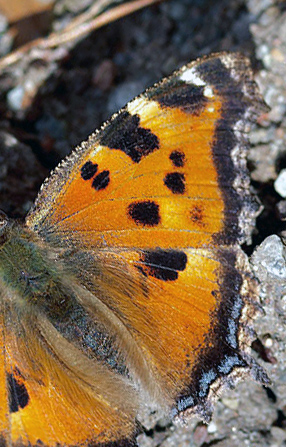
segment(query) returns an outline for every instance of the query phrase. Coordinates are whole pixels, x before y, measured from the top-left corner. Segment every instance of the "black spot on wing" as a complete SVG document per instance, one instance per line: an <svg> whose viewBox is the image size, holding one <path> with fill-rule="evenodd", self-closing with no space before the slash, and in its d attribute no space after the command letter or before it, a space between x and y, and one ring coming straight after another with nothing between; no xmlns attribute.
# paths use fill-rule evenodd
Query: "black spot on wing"
<svg viewBox="0 0 286 447"><path fill-rule="evenodd" d="M96 173L98 169L98 165L91 162L92 161L88 161L82 166L81 171L81 176L83 180L88 180L92 178Z"/></svg>
<svg viewBox="0 0 286 447"><path fill-rule="evenodd" d="M130 217L134 220L137 225L150 226L150 227L158 225L160 221L159 207L160 206L153 201L147 200L149 201L143 201L131 203L128 208L128 213Z"/></svg>
<svg viewBox="0 0 286 447"><path fill-rule="evenodd" d="M140 119L138 115L132 115L127 111L125 110L118 115L103 129L99 144L109 147L111 149L116 149L122 151L131 158L134 163L139 163L143 157L145 157L159 148L159 141L157 136L150 131L152 130L140 127Z"/></svg>
<svg viewBox="0 0 286 447"><path fill-rule="evenodd" d="M103 170L105 171L100 172L94 179L92 183L92 187L98 191L106 188L108 185L110 181L110 172L107 170Z"/></svg>
<svg viewBox="0 0 286 447"><path fill-rule="evenodd" d="M138 267L143 274L147 276L151 276L164 281L175 281L178 277L179 271L184 271L186 267L187 263L187 256L184 251L174 250L169 250L155 249L157 250L147 251L143 253Z"/></svg>
<svg viewBox="0 0 286 447"><path fill-rule="evenodd" d="M208 98L204 94L204 86L199 86L176 79L174 80L171 79L164 82L160 85L153 89L147 92L149 98L157 101L163 107L177 107L182 108L185 112L197 115L205 108L208 102Z"/></svg>
<svg viewBox="0 0 286 447"><path fill-rule="evenodd" d="M7 380L9 396L8 395L9 403L9 410L11 413L19 411L21 409L26 407L29 401L29 396L26 388L24 384L20 380L17 376L9 373L8 375L7 373Z"/></svg>
<svg viewBox="0 0 286 447"><path fill-rule="evenodd" d="M185 191L185 178L184 174L175 172L176 173L169 173L165 176L164 180L164 183L173 194L183 194Z"/></svg>
<svg viewBox="0 0 286 447"><path fill-rule="evenodd" d="M185 163L185 155L183 152L176 150L175 150L171 152L170 157L169 157L171 161L175 167L183 167Z"/></svg>
<svg viewBox="0 0 286 447"><path fill-rule="evenodd" d="M204 226L205 225L204 220L204 211L202 207L198 205L194 205L190 211L190 218L192 222L200 226Z"/></svg>

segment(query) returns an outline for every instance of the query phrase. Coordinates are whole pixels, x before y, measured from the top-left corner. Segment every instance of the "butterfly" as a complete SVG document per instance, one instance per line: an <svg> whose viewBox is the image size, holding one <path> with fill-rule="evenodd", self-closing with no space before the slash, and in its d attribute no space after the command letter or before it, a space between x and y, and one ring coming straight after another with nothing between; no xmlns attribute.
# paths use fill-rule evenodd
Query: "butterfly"
<svg viewBox="0 0 286 447"><path fill-rule="evenodd" d="M248 238L259 209L249 190L249 177L246 166L247 142L246 132L251 122L266 109L253 78L248 60L240 54L220 53L201 58L187 65L131 101L65 159L42 185L39 195L24 224L11 220L2 211L0 217L0 436L3 446L133 446L139 429L137 418L146 403L154 405L178 421L195 414L208 421L216 398L222 389L233 386L241 377L250 376L262 383L268 383L266 372L250 357L249 320L254 316L257 299L257 285L240 245Z"/></svg>

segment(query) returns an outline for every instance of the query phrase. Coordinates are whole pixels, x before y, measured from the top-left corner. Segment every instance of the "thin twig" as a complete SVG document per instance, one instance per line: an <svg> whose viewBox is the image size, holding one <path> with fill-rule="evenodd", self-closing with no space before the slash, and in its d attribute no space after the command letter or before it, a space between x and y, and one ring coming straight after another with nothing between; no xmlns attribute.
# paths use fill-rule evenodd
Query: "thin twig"
<svg viewBox="0 0 286 447"><path fill-rule="evenodd" d="M97 12L93 9L78 16L63 30L51 33L48 37L40 38L28 43L6 56L0 59L0 70L2 70L18 61L22 58L35 47L42 49L51 49L63 44L72 42L81 39L87 35L92 31L128 15L138 10L150 5L161 2L163 0L137 0L115 7L108 11L104 12L96 18L91 19L91 15L94 16ZM94 5L102 9L107 1L102 0L99 5Z"/></svg>
<svg viewBox="0 0 286 447"><path fill-rule="evenodd" d="M82 13L76 17L66 26L65 31L67 31L72 28L74 28L98 16L105 9L113 3L113 0L97 0L88 10Z"/></svg>

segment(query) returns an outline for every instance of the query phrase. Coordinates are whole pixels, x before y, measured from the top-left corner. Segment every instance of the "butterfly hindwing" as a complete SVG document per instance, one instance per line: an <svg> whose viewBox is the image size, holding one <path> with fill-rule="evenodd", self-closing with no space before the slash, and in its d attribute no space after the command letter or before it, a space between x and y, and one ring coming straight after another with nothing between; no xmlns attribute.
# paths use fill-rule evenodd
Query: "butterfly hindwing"
<svg viewBox="0 0 286 447"><path fill-rule="evenodd" d="M127 438L132 439L135 433L134 419L137 398L136 393L124 380L108 370L95 360L85 355L55 328L48 319L39 314L33 314L30 308L23 310L9 308L6 304L4 313L5 319L5 327L1 327L5 342L5 352L2 364L6 366L2 372L6 385L1 407L10 415L2 420L7 422L5 429L8 445L19 442L23 445L36 445L39 441L46 446L65 445L104 445ZM69 319L66 323L71 324L73 319ZM80 293L81 289L75 289Z"/></svg>

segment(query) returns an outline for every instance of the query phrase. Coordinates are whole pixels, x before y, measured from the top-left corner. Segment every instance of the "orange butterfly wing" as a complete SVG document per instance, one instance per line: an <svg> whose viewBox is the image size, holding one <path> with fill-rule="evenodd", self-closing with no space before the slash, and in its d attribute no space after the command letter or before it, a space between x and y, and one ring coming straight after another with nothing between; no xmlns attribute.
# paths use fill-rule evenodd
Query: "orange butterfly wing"
<svg viewBox="0 0 286 447"><path fill-rule="evenodd" d="M57 332L55 328L42 316L31 313L20 312L2 305L1 333L0 343L6 348L1 350L0 365L0 379L7 387L1 387L0 432L7 445L37 445L39 442L47 446L66 445L88 445L95 442L99 445L133 437L135 412L137 398L135 392L119 377L84 356ZM10 299L18 299L10 294Z"/></svg>
<svg viewBox="0 0 286 447"><path fill-rule="evenodd" d="M199 247L212 240L212 235L224 229L222 219L224 208L222 194L218 187L216 168L212 161L212 143L215 136L216 123L221 116L222 99L214 94L212 98L197 98L198 104L190 104L196 100L196 93L186 91L189 97L184 98L185 83L174 94L174 101L181 96L186 104L169 107L163 105L164 95L160 104L152 90L133 101L97 134L92 135L88 143L84 143L63 165L55 174L39 197L36 209L28 219L28 223L46 237L76 240L78 236L81 245L97 247L107 246L118 247L153 247L156 239L156 244L162 248L177 247ZM170 240L171 232L176 232L175 237ZM188 112L188 104L195 109ZM173 88L166 83L165 90Z"/></svg>
<svg viewBox="0 0 286 447"><path fill-rule="evenodd" d="M147 396L176 415L181 412L196 412L208 419L212 400L222 385L231 384L239 376L250 370L257 379L266 380L262 370L249 358L246 335L242 331L248 314L253 312L249 302L256 292L243 254L238 245L245 240L257 212L248 190L248 179L245 165L246 143L244 134L248 121L265 108L256 90L247 61L242 56L223 54L210 56L190 64L130 103L60 165L42 188L34 208L26 219L27 227L37 234L66 261L72 280L80 289L76 298L96 313L103 307L99 319L114 338L120 357L128 372L121 377L118 364L112 372L106 363L95 363L95 371L104 367L118 393L117 399L103 398L106 386L102 376L102 391L98 397L90 382L87 393L99 412L88 420L85 394L80 398L81 385L73 373L69 383L77 388L77 400L69 411L69 391L56 357L52 362L53 370L45 369L42 388L36 386L33 378L26 375L25 382L31 397L42 396L44 413L50 415L51 427L58 414L66 411L71 419L82 411L82 434L78 425L72 429L63 421L62 432L55 422L54 431L60 444L72 445L92 441L97 444L132 437L138 394ZM62 400L53 411L51 405L60 398L53 394L48 404L49 392L45 379L62 394ZM134 408L121 413L124 394L134 398ZM55 350L58 342L45 325L44 340L50 339L50 346ZM39 348L40 365L51 360L46 349ZM25 426L29 443L40 430ZM22 410L31 418L32 413L27 404ZM58 358L62 355L64 342L58 346ZM18 435L22 430L13 422L13 428ZM69 360L63 359L65 365L72 365L72 354ZM85 293L95 297L92 302ZM10 366L19 365L15 359Z"/></svg>

